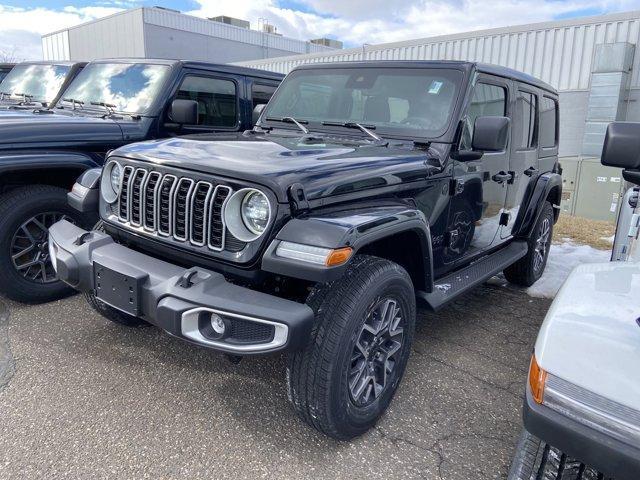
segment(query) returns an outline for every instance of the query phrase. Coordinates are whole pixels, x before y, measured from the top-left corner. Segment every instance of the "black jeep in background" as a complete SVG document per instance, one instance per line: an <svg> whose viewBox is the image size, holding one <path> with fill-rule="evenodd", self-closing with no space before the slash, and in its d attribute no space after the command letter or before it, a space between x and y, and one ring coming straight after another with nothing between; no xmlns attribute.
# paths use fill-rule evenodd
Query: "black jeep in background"
<svg viewBox="0 0 640 480"><path fill-rule="evenodd" d="M47 108L55 103L79 72L86 66L86 62L25 62L17 65L7 74L0 84L0 112L8 110L33 110L37 108Z"/></svg>
<svg viewBox="0 0 640 480"><path fill-rule="evenodd" d="M106 318L126 326L149 322L184 340L235 356L286 351L288 396L298 414L312 426L335 438L347 439L363 433L373 425L389 405L403 375L411 350L418 302L435 310L502 270L510 282L527 286L538 280L544 271L561 195L561 176L557 173L558 95L548 84L510 69L464 62L385 62L303 65L289 74L264 110L255 129L241 134L209 135L134 144L111 152L102 171L86 172L69 197L81 210L98 209L103 223L91 232L62 220L50 228L49 249L60 278L86 295L90 304Z"/></svg>
<svg viewBox="0 0 640 480"><path fill-rule="evenodd" d="M101 165L108 150L136 141L200 132L225 131L242 131L252 127L252 112L255 105L266 103L282 79L282 75L244 68L194 62L132 59L95 61L89 64L76 76L57 103L48 109L42 108L0 116L0 292L15 300L26 302L38 302L54 299L71 290L56 278L47 249L47 232L50 225L63 218L86 228L96 219L95 212L79 212L68 207L66 194L82 171Z"/></svg>
<svg viewBox="0 0 640 480"><path fill-rule="evenodd" d="M0 81L2 81L15 65L16 64L8 63L0 63Z"/></svg>

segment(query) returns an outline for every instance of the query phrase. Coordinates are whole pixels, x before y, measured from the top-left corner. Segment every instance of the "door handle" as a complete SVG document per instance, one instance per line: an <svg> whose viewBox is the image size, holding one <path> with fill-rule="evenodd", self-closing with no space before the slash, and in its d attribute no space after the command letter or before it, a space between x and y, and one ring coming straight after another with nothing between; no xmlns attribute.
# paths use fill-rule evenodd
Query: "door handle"
<svg viewBox="0 0 640 480"><path fill-rule="evenodd" d="M538 173L539 171L538 169L532 166L522 172L526 175L530 177L531 177Z"/></svg>
<svg viewBox="0 0 640 480"><path fill-rule="evenodd" d="M507 173L503 171L500 172L492 176L493 181L498 183L502 183L510 181L513 177L512 173Z"/></svg>

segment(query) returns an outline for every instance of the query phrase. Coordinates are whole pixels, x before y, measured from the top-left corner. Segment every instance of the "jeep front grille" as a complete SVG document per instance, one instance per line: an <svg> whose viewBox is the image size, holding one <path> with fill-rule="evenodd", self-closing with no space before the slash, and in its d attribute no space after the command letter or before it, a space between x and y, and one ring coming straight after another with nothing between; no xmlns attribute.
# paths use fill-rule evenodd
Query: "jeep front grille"
<svg viewBox="0 0 640 480"><path fill-rule="evenodd" d="M220 251L225 248L226 229L222 215L223 207L232 192L230 187L173 175L130 166L124 166L121 189L116 209L118 221L127 226L142 228L143 233L169 238L199 247L207 246L211 250Z"/></svg>

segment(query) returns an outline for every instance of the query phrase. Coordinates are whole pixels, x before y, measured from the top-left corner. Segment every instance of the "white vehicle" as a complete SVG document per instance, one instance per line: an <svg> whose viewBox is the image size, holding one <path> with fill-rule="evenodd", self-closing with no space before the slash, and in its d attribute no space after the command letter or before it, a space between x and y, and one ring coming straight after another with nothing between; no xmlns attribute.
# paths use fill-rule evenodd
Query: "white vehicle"
<svg viewBox="0 0 640 480"><path fill-rule="evenodd" d="M602 164L623 168L623 178L633 185L626 193L618 221L611 263L581 265L572 272L556 297L539 332L531 362L523 414L525 428L519 442L508 480L554 479L559 480L614 478L618 480L640 480L640 265L638 189L640 182L640 123L618 123L609 124L602 154Z"/></svg>

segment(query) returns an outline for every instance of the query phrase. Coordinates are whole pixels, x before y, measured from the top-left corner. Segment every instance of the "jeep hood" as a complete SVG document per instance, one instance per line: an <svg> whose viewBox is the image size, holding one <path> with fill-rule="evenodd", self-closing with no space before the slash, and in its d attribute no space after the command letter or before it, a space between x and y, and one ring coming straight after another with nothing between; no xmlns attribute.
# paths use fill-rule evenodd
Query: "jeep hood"
<svg viewBox="0 0 640 480"><path fill-rule="evenodd" d="M227 135L225 140L201 140L183 137L133 144L116 150L113 155L247 181L265 186L273 190L281 202L287 201L286 191L294 183L301 183L309 200L330 196L350 193L370 188L383 187L426 178L436 167L427 165L427 160L439 154L433 150L425 151L404 146L386 147L360 142L332 143L328 140L307 142L300 138L240 134L234 137Z"/></svg>
<svg viewBox="0 0 640 480"><path fill-rule="evenodd" d="M71 146L75 144L90 144L121 143L123 139L122 129L114 120L90 116L84 116L62 113L35 113L31 111L7 110L0 112L0 150L11 148L50 146Z"/></svg>

